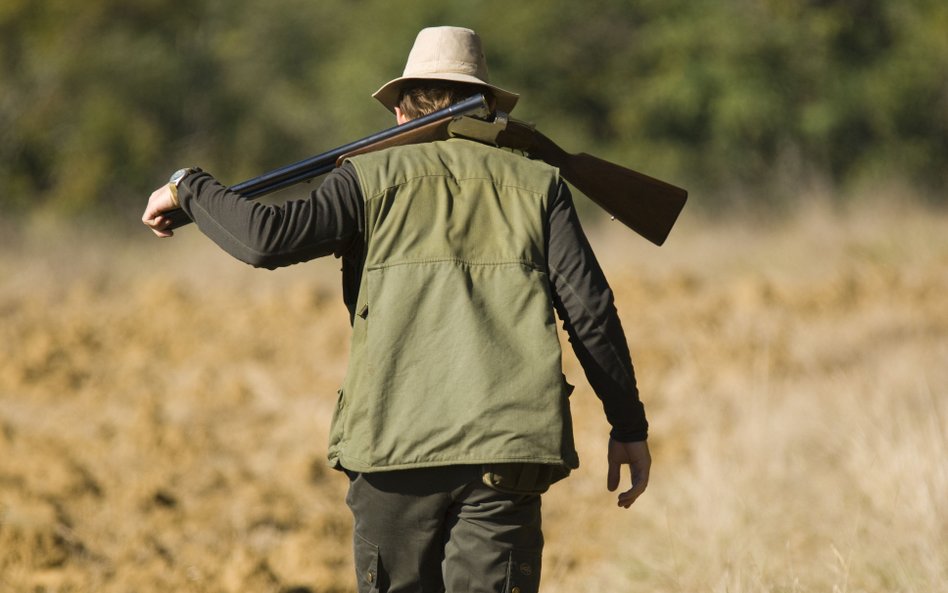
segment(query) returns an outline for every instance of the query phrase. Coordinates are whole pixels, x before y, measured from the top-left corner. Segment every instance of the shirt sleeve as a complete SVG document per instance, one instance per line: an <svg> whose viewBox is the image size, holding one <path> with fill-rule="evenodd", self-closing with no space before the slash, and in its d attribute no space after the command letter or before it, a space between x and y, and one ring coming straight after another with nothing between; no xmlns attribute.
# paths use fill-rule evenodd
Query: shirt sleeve
<svg viewBox="0 0 948 593"><path fill-rule="evenodd" d="M221 184L207 173L196 173L188 176L179 187L178 197L181 206L201 231L232 256L253 266L273 269L331 254L341 257L361 241L363 230L363 202L354 167L347 163L329 173L317 189L311 192L308 198L292 200L276 205L269 205L246 199Z"/></svg>
<svg viewBox="0 0 948 593"><path fill-rule="evenodd" d="M592 388L602 402L607 419L612 426L611 437L619 441L629 442L646 440L648 425L643 406L640 401L633 366L623 330L614 304L613 293L589 244L577 216L568 187L561 180L557 194L550 206L548 263L554 291L554 306L569 337L570 343Z"/></svg>

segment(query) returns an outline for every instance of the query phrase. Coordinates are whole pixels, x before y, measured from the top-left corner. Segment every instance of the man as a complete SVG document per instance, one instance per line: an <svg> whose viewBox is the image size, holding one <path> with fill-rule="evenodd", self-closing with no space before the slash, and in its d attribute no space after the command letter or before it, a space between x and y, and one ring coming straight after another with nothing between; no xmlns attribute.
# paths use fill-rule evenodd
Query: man
<svg viewBox="0 0 948 593"><path fill-rule="evenodd" d="M360 591L532 592L538 589L543 538L540 528L540 494L579 465L573 442L568 398L572 388L564 379L554 317L555 308L610 423L607 488L618 488L621 464L631 467L632 488L618 495L618 505L627 508L646 488L650 466L646 420L638 395L631 360L609 287L576 218L569 190L554 167L470 139L456 139L394 148L352 158L330 174L310 197L270 207L242 199L199 169L184 169L152 194L142 220L159 236L171 236L162 213L180 206L225 251L255 266L274 268L332 254L343 259L343 294L353 325L351 360L331 426L329 458L333 467L346 471L351 481L347 502L354 515L356 568ZM373 94L401 124L479 92L486 93L498 110L510 112L519 97L490 83L479 37L467 28L435 27L419 32L403 73Z"/></svg>

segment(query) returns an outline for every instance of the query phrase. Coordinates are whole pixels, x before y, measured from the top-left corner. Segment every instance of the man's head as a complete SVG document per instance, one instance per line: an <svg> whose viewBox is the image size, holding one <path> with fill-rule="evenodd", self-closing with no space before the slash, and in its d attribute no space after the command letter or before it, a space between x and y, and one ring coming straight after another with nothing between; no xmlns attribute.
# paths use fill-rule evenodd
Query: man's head
<svg viewBox="0 0 948 593"><path fill-rule="evenodd" d="M397 103L394 108L399 124L430 114L479 93L483 93L491 110L495 109L496 101L490 88L477 85L444 81L431 81L419 80L407 82L400 90Z"/></svg>
<svg viewBox="0 0 948 593"><path fill-rule="evenodd" d="M480 39L473 30L457 27L434 27L424 29L419 33L411 50L402 76L389 82L372 95L386 107L401 118L413 119L437 109L430 109L434 105L444 107L478 92L485 92L501 111L509 112L517 102L518 95L490 84L486 62Z"/></svg>

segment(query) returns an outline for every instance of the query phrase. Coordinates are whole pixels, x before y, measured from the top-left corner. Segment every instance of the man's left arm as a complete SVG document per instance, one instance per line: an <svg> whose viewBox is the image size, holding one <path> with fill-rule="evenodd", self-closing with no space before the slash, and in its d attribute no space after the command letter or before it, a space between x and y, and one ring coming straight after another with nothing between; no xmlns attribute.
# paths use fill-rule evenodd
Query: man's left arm
<svg viewBox="0 0 948 593"><path fill-rule="evenodd" d="M230 190L205 172L197 171L184 177L177 186L170 184L158 188L151 196L142 219L159 237L170 237L167 218L161 214L177 206L183 209L201 231L232 256L255 267L276 268L331 254L340 256L361 243L363 216L361 192L352 166L347 164L330 173L315 191L306 198L287 201L278 205L269 205L246 199Z"/></svg>

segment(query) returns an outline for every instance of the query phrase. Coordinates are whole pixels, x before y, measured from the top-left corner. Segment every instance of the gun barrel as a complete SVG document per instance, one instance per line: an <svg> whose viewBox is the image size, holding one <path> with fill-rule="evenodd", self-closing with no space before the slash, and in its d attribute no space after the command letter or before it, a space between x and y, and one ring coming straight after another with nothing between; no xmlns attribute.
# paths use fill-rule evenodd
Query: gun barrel
<svg viewBox="0 0 948 593"><path fill-rule="evenodd" d="M440 121L452 119L466 115L474 115L485 117L490 114L486 97L482 94L477 94L446 108L371 135L312 157L264 173L258 176L230 187L231 190L248 199L253 199L314 178L329 172L335 167L338 159L345 155L357 152L371 145L383 143L401 135L408 134L418 129ZM172 221L168 228L173 230L191 222L190 218L180 209L164 213Z"/></svg>

